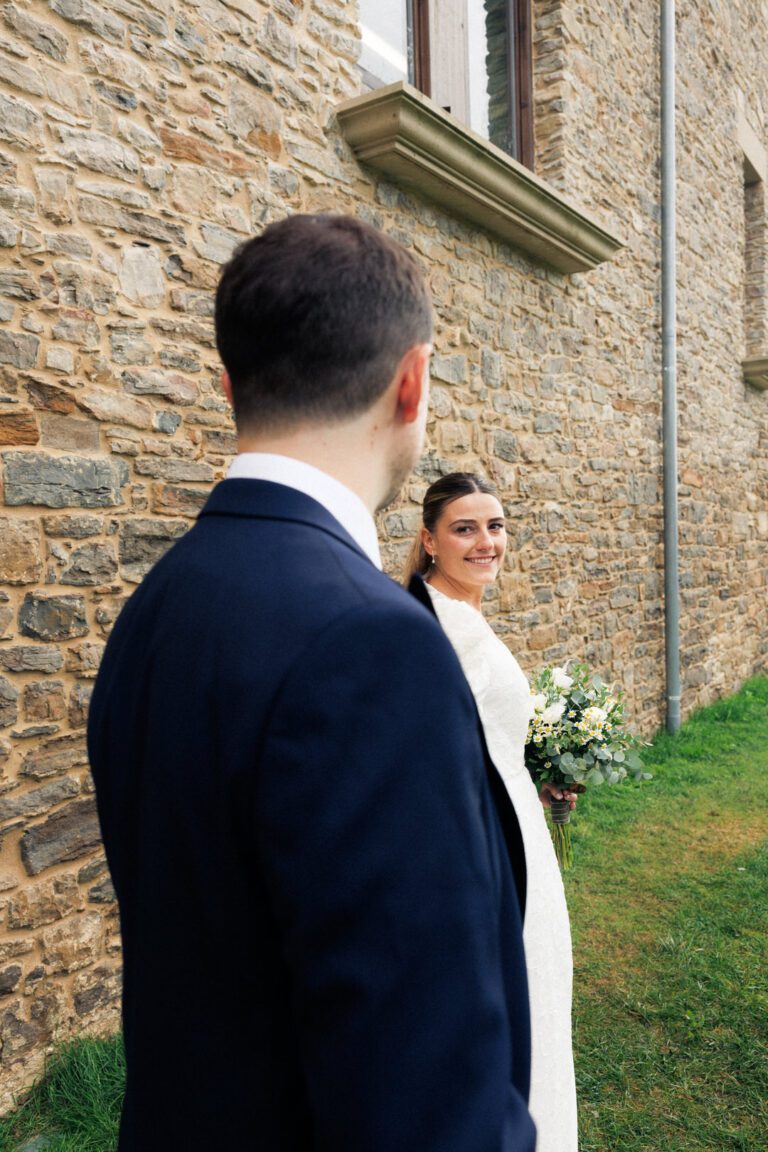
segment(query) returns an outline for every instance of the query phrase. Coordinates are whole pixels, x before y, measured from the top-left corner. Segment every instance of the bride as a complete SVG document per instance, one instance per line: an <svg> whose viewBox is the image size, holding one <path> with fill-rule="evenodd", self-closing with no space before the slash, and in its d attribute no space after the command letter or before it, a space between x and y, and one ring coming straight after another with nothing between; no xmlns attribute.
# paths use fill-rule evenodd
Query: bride
<svg viewBox="0 0 768 1152"><path fill-rule="evenodd" d="M542 807L560 792L546 784L540 798L524 763L524 748L531 707L528 682L517 661L482 616L482 593L496 581L504 558L506 538L503 510L493 485L472 474L459 472L440 478L427 491L423 506L423 525L411 558L408 577L417 572L424 577L438 618L455 649L477 704L490 755L504 782L517 813L525 849L527 872L527 891L524 938L531 1010L532 1050L530 1110L538 1129L537 1152L577 1152L577 1111L571 1036L572 960L570 929L563 885Z"/></svg>

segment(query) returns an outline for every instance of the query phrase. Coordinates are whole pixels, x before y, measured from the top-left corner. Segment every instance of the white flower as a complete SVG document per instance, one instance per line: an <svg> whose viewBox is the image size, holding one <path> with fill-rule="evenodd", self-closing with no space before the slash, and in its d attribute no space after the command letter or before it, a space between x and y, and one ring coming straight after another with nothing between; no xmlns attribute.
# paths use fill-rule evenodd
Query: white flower
<svg viewBox="0 0 768 1152"><path fill-rule="evenodd" d="M545 709L541 716L542 722L546 724L554 724L560 721L565 711L565 705L562 701L558 701Z"/></svg>
<svg viewBox="0 0 768 1152"><path fill-rule="evenodd" d="M607 713L601 708L597 706L592 706L584 711L584 719L588 721L589 725L596 727L601 726L607 718Z"/></svg>
<svg viewBox="0 0 768 1152"><path fill-rule="evenodd" d="M552 676L553 684L560 690L566 690L570 688L574 682L572 677L568 676L564 669L557 667L553 669Z"/></svg>
<svg viewBox="0 0 768 1152"><path fill-rule="evenodd" d="M531 701L534 712L541 712L545 709L547 701L546 695L542 693L536 693L531 695Z"/></svg>

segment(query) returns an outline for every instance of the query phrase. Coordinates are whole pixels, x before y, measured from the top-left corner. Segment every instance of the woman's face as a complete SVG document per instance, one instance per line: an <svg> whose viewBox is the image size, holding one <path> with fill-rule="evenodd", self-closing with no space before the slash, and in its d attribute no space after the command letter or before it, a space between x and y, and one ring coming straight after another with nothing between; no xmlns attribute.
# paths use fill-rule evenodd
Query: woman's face
<svg viewBox="0 0 768 1152"><path fill-rule="evenodd" d="M449 583L461 588L476 589L491 585L498 576L506 549L506 533L502 506L496 497L487 493L475 492L459 498L446 505L432 533L423 527L422 538L426 551L436 557L436 567L431 570L438 573Z"/></svg>

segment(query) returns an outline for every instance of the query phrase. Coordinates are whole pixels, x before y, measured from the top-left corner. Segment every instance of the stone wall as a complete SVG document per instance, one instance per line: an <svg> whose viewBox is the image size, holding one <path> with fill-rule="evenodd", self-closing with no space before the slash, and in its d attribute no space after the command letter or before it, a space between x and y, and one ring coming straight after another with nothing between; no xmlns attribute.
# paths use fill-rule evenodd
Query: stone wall
<svg viewBox="0 0 768 1152"><path fill-rule="evenodd" d="M634 722L649 733L664 719L660 412L658 5L536 0L534 34L537 168L543 177L626 239L619 257L591 273L563 276L547 270L399 188L379 181L355 162L334 121L333 106L358 90L356 9L340 0L101 0L6 0L0 6L0 1027L0 1108L35 1074L53 1038L116 1027L120 969L116 911L98 837L84 741L88 699L105 639L121 605L154 560L185 530L234 451L233 425L219 389L211 316L219 267L237 242L288 211L355 211L411 246L429 271L438 317L429 450L399 503L380 518L387 565L396 572L418 523L418 502L429 480L456 467L480 468L499 481L509 519L510 553L505 575L489 604L492 620L529 672L548 659L586 658L625 685ZM767 662L766 547L768 540L768 395L744 387L740 367L750 329L766 321L745 303L747 268L743 158L736 142L737 114L766 142L768 7L757 0L679 6L679 363L684 712L727 691ZM765 196L754 193L750 227L765 235Z"/></svg>

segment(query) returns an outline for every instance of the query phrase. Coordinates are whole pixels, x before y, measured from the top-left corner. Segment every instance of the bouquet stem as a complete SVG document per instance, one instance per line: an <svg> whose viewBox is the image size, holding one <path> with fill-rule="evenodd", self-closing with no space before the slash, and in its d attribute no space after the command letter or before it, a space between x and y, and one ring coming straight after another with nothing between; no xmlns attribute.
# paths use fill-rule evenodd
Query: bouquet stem
<svg viewBox="0 0 768 1152"><path fill-rule="evenodd" d="M563 871L570 870L573 865L573 858L570 819L571 815L570 802L566 799L558 800L553 798L550 804L551 832L554 849L559 864Z"/></svg>

